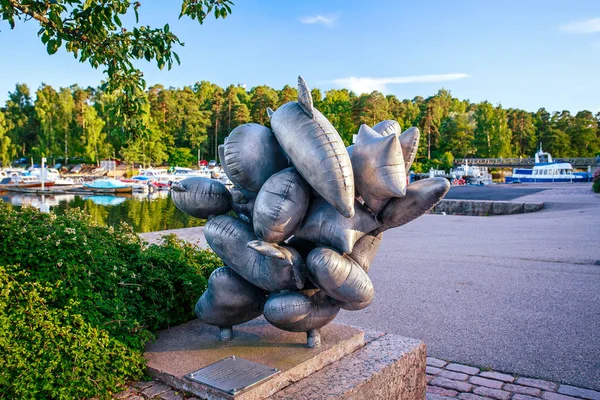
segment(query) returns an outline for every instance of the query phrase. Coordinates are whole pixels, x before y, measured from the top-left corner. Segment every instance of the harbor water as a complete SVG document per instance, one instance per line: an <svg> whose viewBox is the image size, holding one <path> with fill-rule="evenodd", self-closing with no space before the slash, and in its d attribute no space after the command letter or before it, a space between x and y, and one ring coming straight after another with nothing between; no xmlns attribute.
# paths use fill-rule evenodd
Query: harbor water
<svg viewBox="0 0 600 400"><path fill-rule="evenodd" d="M167 191L159 191L149 194L136 193L124 195L78 195L66 194L42 196L4 192L0 193L0 200L11 205L16 208L25 207L32 207L45 211L49 210L59 215L70 209L79 208L89 215L90 219L103 226L116 226L123 222L132 226L135 232L141 233L200 226L204 225L205 220L197 219L184 214L176 208Z"/></svg>

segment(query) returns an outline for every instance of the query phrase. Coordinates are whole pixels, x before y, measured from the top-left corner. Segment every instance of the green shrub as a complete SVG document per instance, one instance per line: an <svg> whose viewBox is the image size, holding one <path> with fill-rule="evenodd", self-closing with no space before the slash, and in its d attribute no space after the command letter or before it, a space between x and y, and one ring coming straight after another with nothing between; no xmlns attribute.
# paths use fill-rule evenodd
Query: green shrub
<svg viewBox="0 0 600 400"><path fill-rule="evenodd" d="M126 224L116 229L97 226L76 210L70 210L65 215L43 214L31 209L13 210L0 201L0 267L0 290L3 302L0 308L0 367L0 398L79 398L95 396L107 397L121 383L129 379L139 379L143 370L142 352L145 343L153 338L153 331L194 319L193 309L195 302L206 288L208 275L222 263L214 253L198 249L171 236L165 238L164 244L146 246Z"/></svg>
<svg viewBox="0 0 600 400"><path fill-rule="evenodd" d="M593 184L592 188L595 193L600 193L600 180L596 180Z"/></svg>

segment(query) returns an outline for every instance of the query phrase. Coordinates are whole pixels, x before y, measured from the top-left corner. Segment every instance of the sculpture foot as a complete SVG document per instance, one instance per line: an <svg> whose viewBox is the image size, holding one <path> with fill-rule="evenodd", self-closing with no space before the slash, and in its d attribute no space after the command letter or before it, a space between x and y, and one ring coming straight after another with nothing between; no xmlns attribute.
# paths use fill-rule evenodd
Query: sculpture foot
<svg viewBox="0 0 600 400"><path fill-rule="evenodd" d="M220 327L220 338L222 341L226 341L231 340L232 336L232 327Z"/></svg>
<svg viewBox="0 0 600 400"><path fill-rule="evenodd" d="M319 329L312 329L307 332L307 347L312 348L316 348L320 346L321 344L321 337Z"/></svg>

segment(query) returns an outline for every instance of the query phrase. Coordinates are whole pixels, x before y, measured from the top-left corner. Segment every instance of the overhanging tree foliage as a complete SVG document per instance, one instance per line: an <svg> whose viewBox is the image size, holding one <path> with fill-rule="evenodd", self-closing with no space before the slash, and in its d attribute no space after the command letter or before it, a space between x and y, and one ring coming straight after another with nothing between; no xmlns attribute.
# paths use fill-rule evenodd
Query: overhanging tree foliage
<svg viewBox="0 0 600 400"><path fill-rule="evenodd" d="M62 47L81 62L87 62L94 68L104 68L108 80L101 90L123 94L117 97L112 110L113 116L117 121L125 140L135 140L149 129L145 119L139 117L144 113L146 98L139 95L147 88L142 72L132 64L137 60L155 61L160 70L166 66L170 69L175 62L179 63L179 57L173 48L183 44L171 30L168 24L161 28L153 28L139 24L139 10L142 5L139 1L116 0L0 0L0 17L13 29L17 22L36 21L40 27L38 34L49 54L54 54ZM179 17L187 16L201 23L212 13L215 18L225 18L231 11L232 0L183 0ZM121 19L132 11L135 16L135 25L125 27Z"/></svg>

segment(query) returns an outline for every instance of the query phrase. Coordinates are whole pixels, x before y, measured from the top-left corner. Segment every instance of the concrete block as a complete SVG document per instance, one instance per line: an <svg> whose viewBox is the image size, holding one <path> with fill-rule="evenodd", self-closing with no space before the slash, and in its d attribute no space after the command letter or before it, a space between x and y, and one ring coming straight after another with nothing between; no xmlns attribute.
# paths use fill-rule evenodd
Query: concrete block
<svg viewBox="0 0 600 400"><path fill-rule="evenodd" d="M544 380L536 379L522 377L517 379L516 383L518 384L536 388L548 391L556 391L558 387L556 383Z"/></svg>
<svg viewBox="0 0 600 400"><path fill-rule="evenodd" d="M371 342L354 353L345 357L302 380L288 387L272 396L273 400L294 399L307 399L311 400L324 399L423 399L426 393L425 376L425 346L423 342L388 334L376 340Z"/></svg>
<svg viewBox="0 0 600 400"><path fill-rule="evenodd" d="M337 324L329 324L321 330L322 344L319 348L310 349L305 346L306 334L281 331L261 318L235 327L233 340L224 342L219 340L218 329L195 320L172 329L159 332L157 340L147 346L145 355L150 375L168 385L206 399L231 399L242 400L271 398L275 399L296 398L425 398L425 345L419 341L372 331L365 332L356 328ZM260 383L232 395L187 379L185 375L232 355L279 369L279 373Z"/></svg>
<svg viewBox="0 0 600 400"><path fill-rule="evenodd" d="M437 386L458 391L459 392L469 392L473 387L473 385L463 381L457 381L442 377L438 376L428 383L433 386Z"/></svg>
<svg viewBox="0 0 600 400"><path fill-rule="evenodd" d="M560 385L558 389L558 393L571 396L580 397L584 399L595 400L600 400L600 392L592 390L576 387L568 385Z"/></svg>
<svg viewBox="0 0 600 400"><path fill-rule="evenodd" d="M483 378L479 376L472 376L469 380L469 382L475 385L483 386L495 389L501 389L503 384L505 384L503 382L491 379Z"/></svg>
<svg viewBox="0 0 600 400"><path fill-rule="evenodd" d="M470 215L481 216L487 216L492 215L494 202L488 201L473 201L473 214Z"/></svg>
<svg viewBox="0 0 600 400"><path fill-rule="evenodd" d="M479 376L486 378L493 379L501 381L510 383L514 382L515 378L514 376L507 374L502 373L495 371L484 371L479 374Z"/></svg>
<svg viewBox="0 0 600 400"><path fill-rule="evenodd" d="M443 368L447 363L446 361L432 357L427 357L426 361L428 366L431 366L439 368Z"/></svg>
<svg viewBox="0 0 600 400"><path fill-rule="evenodd" d="M473 389L473 393L489 398L499 400L508 400L512 393L502 390L489 388L480 386Z"/></svg>
<svg viewBox="0 0 600 400"><path fill-rule="evenodd" d="M510 202L493 202L492 215L505 215L523 213L524 211L524 203Z"/></svg>
<svg viewBox="0 0 600 400"><path fill-rule="evenodd" d="M544 206L544 203L525 203L524 206L524 211L525 213L532 212L536 212L542 210Z"/></svg>
<svg viewBox="0 0 600 400"><path fill-rule="evenodd" d="M469 377L467 374L450 371L446 370L443 370L437 375L449 379L461 381L466 381Z"/></svg>
<svg viewBox="0 0 600 400"><path fill-rule="evenodd" d="M503 389L509 391L521 394L538 397L541 393L541 389L526 386L511 384L505 384Z"/></svg>
<svg viewBox="0 0 600 400"><path fill-rule="evenodd" d="M471 375L475 375L481 371L478 368L455 363L452 363L446 366L447 371L448 370L467 374Z"/></svg>

